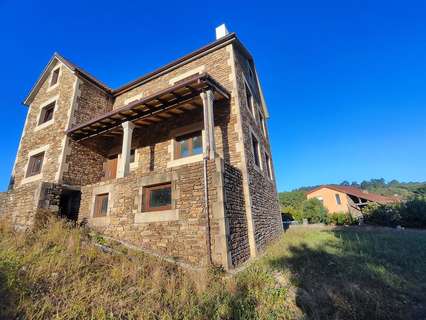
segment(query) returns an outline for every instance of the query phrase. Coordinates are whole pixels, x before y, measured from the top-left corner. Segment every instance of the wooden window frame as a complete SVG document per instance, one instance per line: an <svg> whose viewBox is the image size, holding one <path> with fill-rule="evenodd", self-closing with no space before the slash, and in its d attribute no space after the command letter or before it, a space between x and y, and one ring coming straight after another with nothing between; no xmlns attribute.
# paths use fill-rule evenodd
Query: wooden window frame
<svg viewBox="0 0 426 320"><path fill-rule="evenodd" d="M169 205L158 207L154 207L154 208L150 206L150 196L152 191L161 189L170 188L170 192L172 192L172 183L170 182L166 182L168 183L164 183L148 186L143 187L143 198L142 211L145 212L159 211L170 210L172 209L172 198Z"/></svg>
<svg viewBox="0 0 426 320"><path fill-rule="evenodd" d="M36 154L30 156L28 164L27 171L25 177L26 178L35 176L41 173L42 171L44 160L45 155L45 151L43 151ZM34 171L34 167L36 163L37 158L40 158L41 156L41 161L39 170L38 171Z"/></svg>
<svg viewBox="0 0 426 320"><path fill-rule="evenodd" d="M109 198L109 193L103 193L95 195L94 207L93 212L93 217L95 218L104 217L108 216ZM105 214L102 213L102 208L103 200L106 196L107 202L107 206Z"/></svg>
<svg viewBox="0 0 426 320"><path fill-rule="evenodd" d="M201 154L204 152L203 137L202 130L194 130L196 131L189 132L175 137L174 140L174 159L181 159ZM179 142L179 139L186 136L188 136L191 138L187 138L188 142L188 152L189 152L188 156L181 156L181 146ZM193 149L193 139L198 132L201 140L201 149L202 149L201 153L194 154Z"/></svg>
<svg viewBox="0 0 426 320"><path fill-rule="evenodd" d="M39 126L53 120L55 108L56 106L56 101L53 101L43 107L42 108L40 116L38 123L38 127ZM47 110L48 111L50 111L51 109L51 117L48 119L46 119Z"/></svg>
<svg viewBox="0 0 426 320"><path fill-rule="evenodd" d="M57 68L53 70L52 71L51 79L50 80L49 87L52 87L58 84L60 72L60 67ZM53 82L53 79L55 79L55 83L51 83ZM56 78L55 76L56 73Z"/></svg>

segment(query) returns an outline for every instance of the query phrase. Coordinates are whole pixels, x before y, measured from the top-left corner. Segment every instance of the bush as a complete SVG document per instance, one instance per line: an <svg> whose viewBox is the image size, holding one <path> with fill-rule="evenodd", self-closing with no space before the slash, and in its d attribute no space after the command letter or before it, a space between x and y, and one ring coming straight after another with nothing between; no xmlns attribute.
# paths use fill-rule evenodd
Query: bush
<svg viewBox="0 0 426 320"><path fill-rule="evenodd" d="M303 206L302 219L307 219L309 223L326 223L327 221L327 215L328 211L327 210L318 199L314 198L310 199L303 202Z"/></svg>
<svg viewBox="0 0 426 320"><path fill-rule="evenodd" d="M350 225L354 223L354 220L350 214L342 212L337 212L339 213L334 213L328 216L328 223L330 223L336 225Z"/></svg>
<svg viewBox="0 0 426 320"><path fill-rule="evenodd" d="M296 221L301 222L302 220L302 214L301 210L296 209L291 207L286 207L282 209L282 214L284 222L285 221Z"/></svg>
<svg viewBox="0 0 426 320"><path fill-rule="evenodd" d="M373 204L368 205L363 212L365 223L370 224L393 227L400 225L404 227L415 228L426 228L426 197L422 196L417 196L403 203L383 205Z"/></svg>

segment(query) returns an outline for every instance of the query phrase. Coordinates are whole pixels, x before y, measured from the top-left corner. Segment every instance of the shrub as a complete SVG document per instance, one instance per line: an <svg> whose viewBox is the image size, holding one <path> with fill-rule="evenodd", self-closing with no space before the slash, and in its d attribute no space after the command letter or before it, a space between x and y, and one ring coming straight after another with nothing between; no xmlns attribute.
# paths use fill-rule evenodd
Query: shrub
<svg viewBox="0 0 426 320"><path fill-rule="evenodd" d="M309 223L323 223L327 222L327 215L328 211L327 210L318 199L314 198L310 199L303 202L303 206L302 219L307 219Z"/></svg>
<svg viewBox="0 0 426 320"><path fill-rule="evenodd" d="M339 212L338 213L334 213L330 215L329 216L328 222L332 224L339 225L350 225L354 223L354 219L352 217L349 213Z"/></svg>
<svg viewBox="0 0 426 320"><path fill-rule="evenodd" d="M401 221L401 225L405 227L418 228L426 228L426 196L419 196L411 199L406 202L400 206Z"/></svg>
<svg viewBox="0 0 426 320"><path fill-rule="evenodd" d="M364 218L364 222L368 224L378 225L385 226L394 227L400 224L401 216L397 207L399 205L381 205L374 203L368 205L363 209Z"/></svg>
<svg viewBox="0 0 426 320"><path fill-rule="evenodd" d="M297 221L301 222L302 220L302 214L301 210L296 209L292 207L284 207L282 210L283 220L286 221Z"/></svg>
<svg viewBox="0 0 426 320"><path fill-rule="evenodd" d="M400 225L404 227L417 228L426 228L426 197L422 196L417 196L403 203L383 205L373 204L368 205L363 212L364 214L364 223L393 227Z"/></svg>

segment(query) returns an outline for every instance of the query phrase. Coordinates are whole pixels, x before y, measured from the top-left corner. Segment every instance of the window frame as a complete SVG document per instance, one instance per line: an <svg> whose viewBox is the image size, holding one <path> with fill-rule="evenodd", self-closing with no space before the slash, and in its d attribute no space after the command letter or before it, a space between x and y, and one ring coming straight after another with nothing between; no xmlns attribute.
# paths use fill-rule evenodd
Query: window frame
<svg viewBox="0 0 426 320"><path fill-rule="evenodd" d="M246 102L249 112L253 118L254 119L256 120L256 113L254 95L252 90L249 84L246 79L244 79L245 89ZM248 92L251 95L249 96L248 97Z"/></svg>
<svg viewBox="0 0 426 320"><path fill-rule="evenodd" d="M57 86L59 82L60 70L60 66L55 68L54 68L51 73L49 84L49 88L51 88ZM57 74L55 83L52 84L53 79L55 74Z"/></svg>
<svg viewBox="0 0 426 320"><path fill-rule="evenodd" d="M104 192L106 193L100 193L95 195L93 213L93 218L103 218L108 216L109 206L110 196L109 198L110 193L108 192ZM105 214L102 214L103 204L105 198L106 196L106 209Z"/></svg>
<svg viewBox="0 0 426 320"><path fill-rule="evenodd" d="M264 153L265 155L265 159L267 175L269 179L273 180L272 166L271 159L270 155L265 151Z"/></svg>
<svg viewBox="0 0 426 320"><path fill-rule="evenodd" d="M262 169L262 162L260 148L260 142L257 136L252 132L251 133L251 143L253 155L253 162L256 168ZM255 144L254 142L256 142L256 146ZM257 162L256 160L257 158Z"/></svg>
<svg viewBox="0 0 426 320"><path fill-rule="evenodd" d="M45 124L50 122L54 120L54 114L56 107L56 100L50 102L42 107L40 113L40 115L38 121L37 126L45 125ZM46 120L46 114L48 110L51 110L51 115L50 119Z"/></svg>
<svg viewBox="0 0 426 320"><path fill-rule="evenodd" d="M337 205L341 205L342 204L340 196L340 194L336 193L335 196L336 203Z"/></svg>
<svg viewBox="0 0 426 320"><path fill-rule="evenodd" d="M181 159L183 159L194 156L202 155L204 152L203 130L201 129L199 130L195 130L184 134L178 135L174 138L174 160ZM179 139L182 137L186 137L184 136L189 136L188 141L188 150L189 154L186 156L181 156L181 145ZM193 145L193 138L198 136L201 140L201 152L199 153L194 153L193 150L194 150ZM194 135L198 133L200 134L198 135Z"/></svg>
<svg viewBox="0 0 426 320"><path fill-rule="evenodd" d="M136 149L134 148L133 147L130 151L129 165L130 164L134 164L136 161Z"/></svg>
<svg viewBox="0 0 426 320"><path fill-rule="evenodd" d="M38 175L42 173L43 166L44 162L45 155L45 151L42 151L35 154L29 156L28 164L27 167L25 175L25 178L31 178ZM34 169L36 158L39 158L37 157L41 157L41 160L38 171L37 172L33 171Z"/></svg>
<svg viewBox="0 0 426 320"><path fill-rule="evenodd" d="M265 138L267 137L267 133L266 128L265 118L262 111L260 107L258 108L258 112L259 122L260 128Z"/></svg>
<svg viewBox="0 0 426 320"><path fill-rule="evenodd" d="M172 208L172 182L170 181L168 182L151 185L148 185L143 187L142 205L141 207L143 212L164 211L173 209ZM151 207L150 204L150 196L152 192L153 191L161 189L165 189L167 188L171 189L170 190L170 202L168 205L157 207Z"/></svg>

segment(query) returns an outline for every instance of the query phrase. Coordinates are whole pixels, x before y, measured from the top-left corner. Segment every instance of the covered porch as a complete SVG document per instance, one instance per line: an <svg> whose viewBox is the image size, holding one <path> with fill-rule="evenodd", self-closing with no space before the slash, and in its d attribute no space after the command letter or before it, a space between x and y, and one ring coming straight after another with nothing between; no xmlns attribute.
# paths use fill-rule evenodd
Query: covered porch
<svg viewBox="0 0 426 320"><path fill-rule="evenodd" d="M185 125L189 127L200 119L201 128L203 132L202 136L194 136L191 131L184 135L186 139L181 142L182 147L174 148L174 152L180 151L184 157L194 156L194 152L200 157L213 160L216 156L216 145L214 131L214 106L229 104L230 93L207 73L203 73L186 78L174 85L121 107L68 130L67 135L73 140L95 151L105 157L106 161L104 168L104 179L120 178L128 175L135 156L135 131L138 137L145 137L149 140L153 134L152 129L160 127L167 132L171 123L175 126L180 124L179 119L187 118Z"/></svg>

